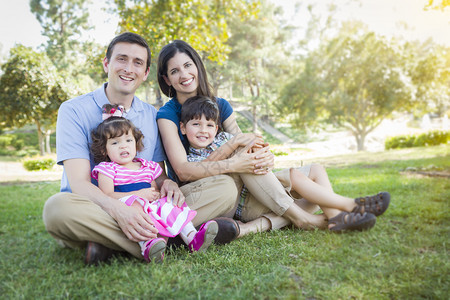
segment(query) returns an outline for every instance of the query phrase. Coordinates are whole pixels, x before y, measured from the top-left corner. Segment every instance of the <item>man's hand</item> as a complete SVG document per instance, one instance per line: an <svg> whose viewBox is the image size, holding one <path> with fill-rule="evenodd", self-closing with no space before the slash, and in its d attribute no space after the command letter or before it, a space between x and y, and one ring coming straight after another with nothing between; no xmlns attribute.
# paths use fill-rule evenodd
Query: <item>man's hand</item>
<svg viewBox="0 0 450 300"><path fill-rule="evenodd" d="M185 198L183 194L176 183L169 179L165 179L167 180L164 180L163 184L160 189L161 197L166 197L167 195L167 199L172 202L174 206L182 207L180 206L185 202Z"/></svg>
<svg viewBox="0 0 450 300"><path fill-rule="evenodd" d="M119 201L116 202L119 204L114 211L114 215L112 216L117 222L119 226L126 236L132 241L136 242L145 241L156 238L158 231L155 227L153 222L149 215L145 213L142 207L138 202L134 202L132 206L127 206Z"/></svg>

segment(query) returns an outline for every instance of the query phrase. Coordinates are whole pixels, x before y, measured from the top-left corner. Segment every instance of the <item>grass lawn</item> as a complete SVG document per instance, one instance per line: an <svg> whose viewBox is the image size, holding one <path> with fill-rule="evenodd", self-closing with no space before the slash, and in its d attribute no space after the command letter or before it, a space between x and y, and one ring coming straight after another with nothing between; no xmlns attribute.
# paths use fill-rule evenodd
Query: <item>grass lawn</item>
<svg viewBox="0 0 450 300"><path fill-rule="evenodd" d="M146 264L136 259L121 257L98 267L86 267L83 263L84 250L61 249L46 232L41 217L43 205L47 198L58 191L60 184L53 182L0 186L0 265L0 294L2 299L85 298L116 299L289 299L449 299L450 262L449 257L450 181L448 177L429 177L410 171L450 171L450 145L392 151L375 154L366 153L329 158L328 171L336 192L354 197L384 190L391 192L392 202L386 213L378 218L376 226L372 230L360 233L334 234L324 231L306 231L287 229L250 235L225 246L212 246L208 252L191 254L182 249L170 249L162 265Z"/></svg>

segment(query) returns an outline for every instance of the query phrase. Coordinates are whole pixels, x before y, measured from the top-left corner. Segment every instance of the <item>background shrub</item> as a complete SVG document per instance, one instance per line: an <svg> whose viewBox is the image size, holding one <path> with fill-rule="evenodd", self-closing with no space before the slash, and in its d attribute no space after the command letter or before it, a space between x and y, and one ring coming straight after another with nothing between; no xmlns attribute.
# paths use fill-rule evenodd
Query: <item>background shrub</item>
<svg viewBox="0 0 450 300"><path fill-rule="evenodd" d="M50 158L42 158L40 159L29 159L24 161L23 164L24 168L29 171L49 170L54 166L55 162L56 161Z"/></svg>
<svg viewBox="0 0 450 300"><path fill-rule="evenodd" d="M404 135L393 137L386 139L385 144L385 149L387 150L391 149L406 148L417 147L430 146L449 143L450 139L450 131L433 131L429 132L416 135Z"/></svg>

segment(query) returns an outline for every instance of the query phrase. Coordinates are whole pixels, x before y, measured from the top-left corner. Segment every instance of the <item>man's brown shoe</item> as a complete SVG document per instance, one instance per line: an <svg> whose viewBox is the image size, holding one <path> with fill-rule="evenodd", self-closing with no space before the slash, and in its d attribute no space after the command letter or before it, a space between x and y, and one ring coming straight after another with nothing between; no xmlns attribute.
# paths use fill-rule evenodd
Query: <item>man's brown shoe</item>
<svg viewBox="0 0 450 300"><path fill-rule="evenodd" d="M107 247L97 243L93 242L88 242L86 248L85 255L85 259L84 261L86 265L97 265L101 262L106 262L112 258L115 255L120 253L119 251L108 248Z"/></svg>
<svg viewBox="0 0 450 300"><path fill-rule="evenodd" d="M233 219L225 217L220 217L212 219L217 222L218 226L218 232L215 238L214 243L220 245L229 243L234 240L239 236L240 230L238 223Z"/></svg>

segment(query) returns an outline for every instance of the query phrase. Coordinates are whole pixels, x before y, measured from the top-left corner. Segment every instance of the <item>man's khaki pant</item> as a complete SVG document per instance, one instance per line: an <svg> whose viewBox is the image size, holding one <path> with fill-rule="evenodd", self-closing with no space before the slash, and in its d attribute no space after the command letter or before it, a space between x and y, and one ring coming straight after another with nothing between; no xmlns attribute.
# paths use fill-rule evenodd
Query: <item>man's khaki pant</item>
<svg viewBox="0 0 450 300"><path fill-rule="evenodd" d="M43 212L43 218L47 231L63 246L74 248L78 247L83 248L89 240L113 249L128 252L137 257L142 258L141 251L138 243L129 240L122 231L115 220L101 208L85 197L72 193L59 193L49 198L45 204ZM235 205L238 192L235 182L229 175L219 175L201 179L181 187L182 191L186 198L186 202L191 209L196 210L197 214L193 221L194 227L216 217L221 216L233 209Z"/></svg>

